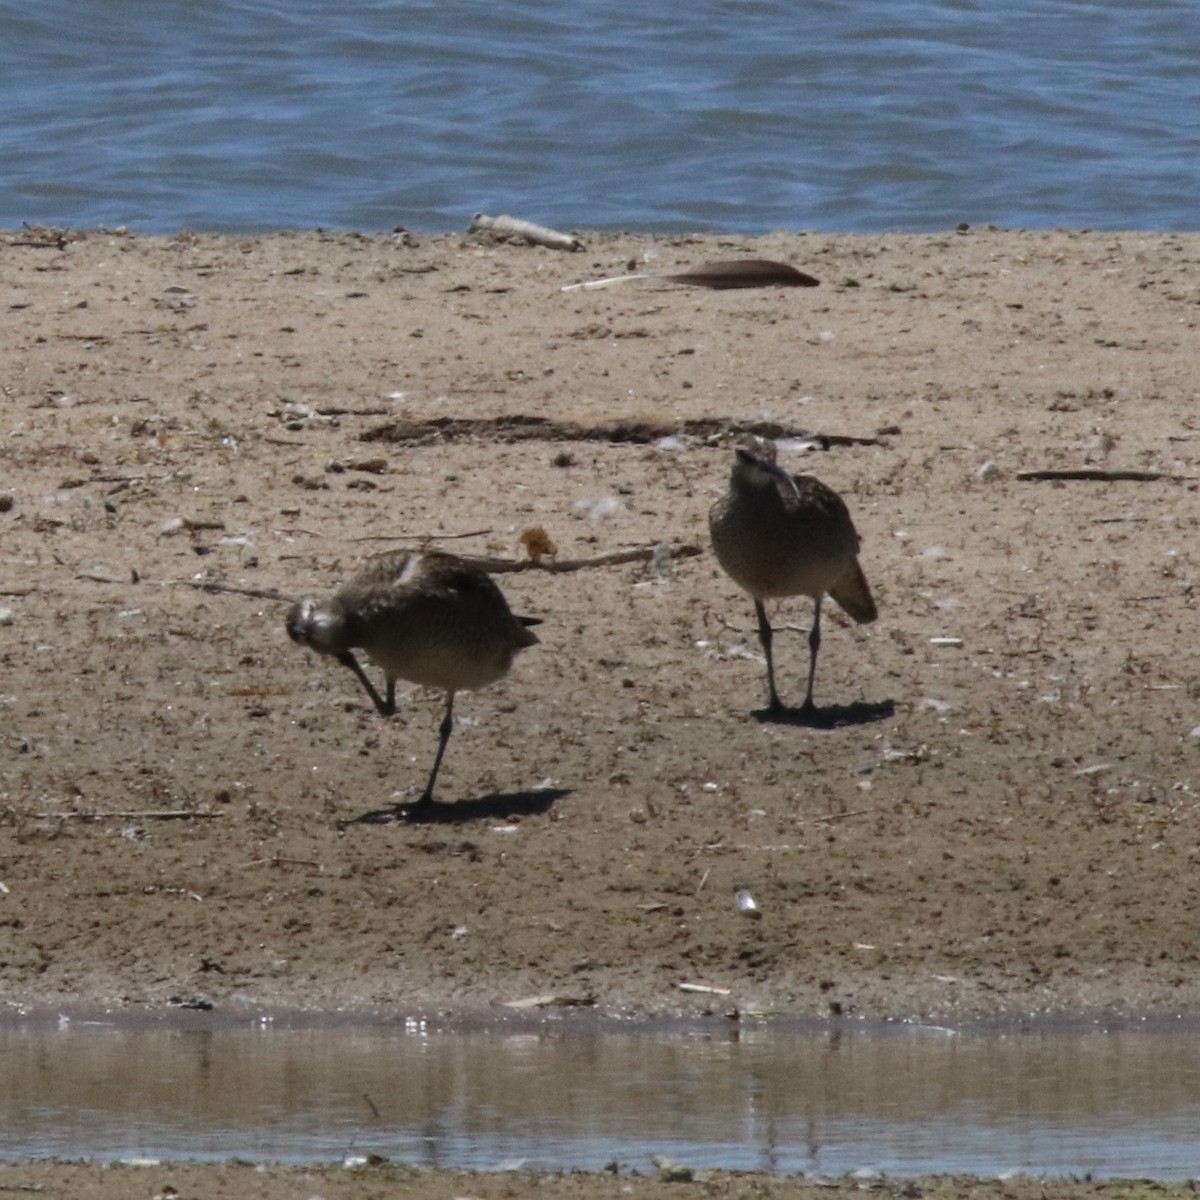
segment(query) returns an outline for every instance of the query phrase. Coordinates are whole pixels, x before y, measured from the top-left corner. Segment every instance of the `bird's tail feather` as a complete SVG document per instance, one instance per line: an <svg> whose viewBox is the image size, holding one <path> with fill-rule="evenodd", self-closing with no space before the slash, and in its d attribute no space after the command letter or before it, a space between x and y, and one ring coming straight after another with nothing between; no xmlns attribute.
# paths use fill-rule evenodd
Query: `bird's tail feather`
<svg viewBox="0 0 1200 1200"><path fill-rule="evenodd" d="M853 566L839 582L836 587L830 589L830 594L843 610L858 623L863 624L875 621L878 615L877 609L867 580L857 560Z"/></svg>

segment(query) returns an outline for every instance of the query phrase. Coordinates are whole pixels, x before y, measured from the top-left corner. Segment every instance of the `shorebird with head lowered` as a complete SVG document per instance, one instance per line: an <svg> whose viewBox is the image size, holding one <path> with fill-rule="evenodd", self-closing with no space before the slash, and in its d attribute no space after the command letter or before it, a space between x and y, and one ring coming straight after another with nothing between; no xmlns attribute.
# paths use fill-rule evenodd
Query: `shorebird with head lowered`
<svg viewBox="0 0 1200 1200"><path fill-rule="evenodd" d="M428 782L416 803L397 805L397 810L415 811L428 806L452 729L455 692L479 689L506 676L517 652L539 642L528 626L541 623L538 619L513 615L500 589L487 573L448 553L395 551L371 558L324 603L306 599L293 606L286 619L287 632L294 641L335 659L354 672L382 717L395 713L395 681L399 679L445 691L446 708L439 730L439 744ZM384 673L387 694L381 696L353 652L360 648Z"/></svg>
<svg viewBox="0 0 1200 1200"><path fill-rule="evenodd" d="M754 599L758 630L766 660L771 714L784 711L776 688L772 650L773 633L763 601L804 594L814 601L813 622L809 636L810 658L807 692L799 715L814 717L813 689L820 638L822 600L827 592L858 623L870 623L877 618L876 605L858 559L860 540L843 499L832 489L811 475L792 475L778 464L774 443L762 438L751 438L737 444L728 490L711 506L709 521L714 553L725 572Z"/></svg>

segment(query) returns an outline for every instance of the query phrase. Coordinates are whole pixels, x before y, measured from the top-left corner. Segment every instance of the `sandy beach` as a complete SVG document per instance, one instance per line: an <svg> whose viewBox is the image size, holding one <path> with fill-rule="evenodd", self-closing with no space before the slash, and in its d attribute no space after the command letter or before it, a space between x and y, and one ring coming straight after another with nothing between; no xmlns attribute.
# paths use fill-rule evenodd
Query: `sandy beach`
<svg viewBox="0 0 1200 1200"><path fill-rule="evenodd" d="M493 1008L534 998L614 1013L750 1012L959 1020L999 1014L1199 1012L1196 618L1198 236L970 228L939 235L668 237L587 235L577 254L451 235L291 233L249 238L28 230L2 234L4 408L0 447L0 652L5 764L0 790L0 1005L131 1008L174 1004L408 1012ZM420 792L436 746L441 696L401 687L397 717L383 721L347 670L289 642L282 619L293 599L328 596L370 553L423 546L520 561L536 527L553 543L557 567L496 575L515 611L540 618L539 639L492 688L460 695L434 812L424 822L354 823L353 818ZM784 464L835 486L852 511L880 618L857 627L827 602L816 689L823 725L763 719L765 672L750 599L722 574L708 547L707 508L728 484L731 433L775 435ZM712 290L648 281L564 293L568 282L750 257L784 261L819 278L819 287ZM780 689L791 704L803 698L810 606L803 598L773 608ZM331 1175L324 1196L376 1194ZM460 1187L488 1198L509 1184L473 1178ZM763 914L751 921L734 900L745 889ZM96 1168L90 1196L120 1195ZM783 1198L801 1184L753 1184Z"/></svg>

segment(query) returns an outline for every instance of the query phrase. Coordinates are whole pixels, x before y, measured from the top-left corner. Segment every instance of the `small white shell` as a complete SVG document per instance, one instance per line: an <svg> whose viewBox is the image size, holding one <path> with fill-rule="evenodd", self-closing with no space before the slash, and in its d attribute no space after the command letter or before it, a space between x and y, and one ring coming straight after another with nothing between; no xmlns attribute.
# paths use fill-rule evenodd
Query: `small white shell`
<svg viewBox="0 0 1200 1200"><path fill-rule="evenodd" d="M763 915L751 893L747 890L740 890L734 895L735 903L742 914L753 919L760 919Z"/></svg>

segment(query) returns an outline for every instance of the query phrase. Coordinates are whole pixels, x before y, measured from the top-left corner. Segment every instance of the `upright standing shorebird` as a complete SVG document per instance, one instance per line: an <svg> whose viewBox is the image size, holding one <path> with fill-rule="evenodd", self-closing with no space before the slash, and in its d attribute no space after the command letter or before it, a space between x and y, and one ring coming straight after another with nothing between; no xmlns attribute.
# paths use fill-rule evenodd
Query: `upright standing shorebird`
<svg viewBox="0 0 1200 1200"><path fill-rule="evenodd" d="M827 593L858 623L874 622L878 612L857 556L861 543L844 502L835 491L812 476L790 474L777 464L775 446L767 439L755 438L737 445L728 491L712 505L709 516L712 543L719 562L728 575L752 596L757 614L759 635L766 659L771 713L784 709L776 688L772 652L773 633L763 600L805 594L814 600L814 618L809 638L810 658L807 693L800 714L811 717L816 711L812 697L820 635L822 597Z"/></svg>
<svg viewBox="0 0 1200 1200"><path fill-rule="evenodd" d="M337 660L356 674L382 717L395 713L395 680L400 679L446 691L446 705L437 753L425 790L414 804L396 806L410 810L428 806L452 727L453 700L458 689L479 689L506 675L517 652L539 642L528 626L540 623L539 619L515 616L489 574L447 553L392 551L372 558L324 604L307 599L293 606L286 619L287 632L294 641ZM352 651L359 647L385 673L386 697L381 697Z"/></svg>

